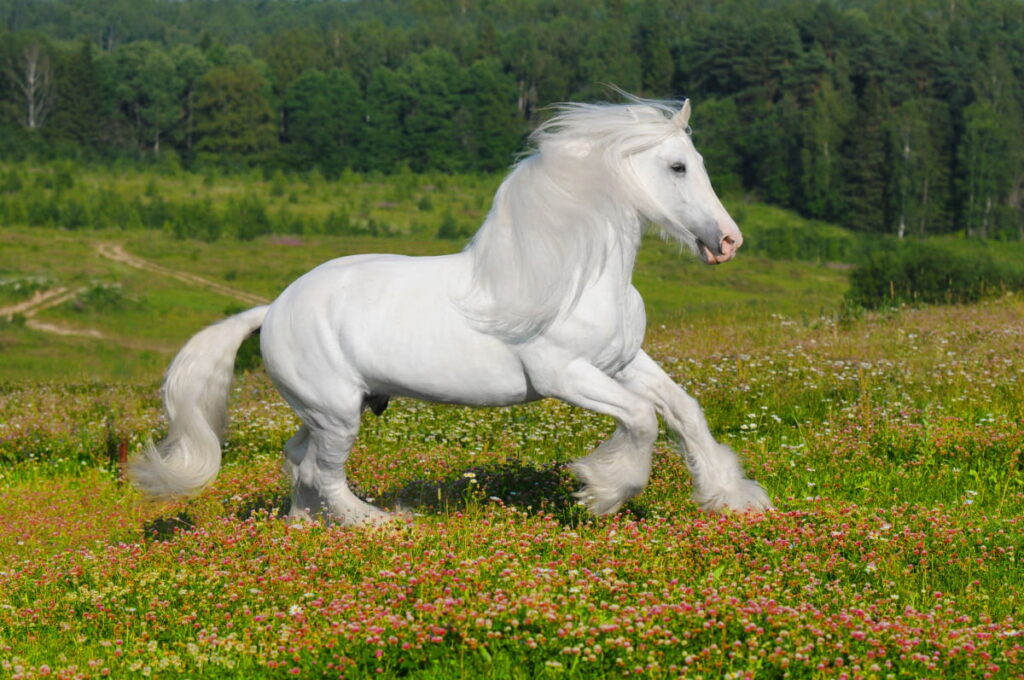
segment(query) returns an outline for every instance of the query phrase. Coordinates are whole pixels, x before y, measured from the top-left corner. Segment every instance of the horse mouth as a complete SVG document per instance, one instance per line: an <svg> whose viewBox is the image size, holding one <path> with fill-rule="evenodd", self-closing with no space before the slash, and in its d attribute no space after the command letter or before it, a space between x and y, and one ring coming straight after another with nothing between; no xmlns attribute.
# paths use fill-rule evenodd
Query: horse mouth
<svg viewBox="0 0 1024 680"><path fill-rule="evenodd" d="M724 261L725 258L719 259L707 245L702 240L697 239L696 245L700 256L704 263L711 265L719 264Z"/></svg>

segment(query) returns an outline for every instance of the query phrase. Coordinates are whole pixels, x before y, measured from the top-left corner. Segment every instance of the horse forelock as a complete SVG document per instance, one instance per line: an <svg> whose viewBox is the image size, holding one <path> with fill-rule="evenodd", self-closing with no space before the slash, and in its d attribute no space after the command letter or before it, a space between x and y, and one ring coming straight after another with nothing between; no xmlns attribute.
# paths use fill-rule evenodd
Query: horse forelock
<svg viewBox="0 0 1024 680"><path fill-rule="evenodd" d="M670 120L676 107L670 103L632 99L630 104L565 104L530 136L535 151L520 161L499 188L488 217L467 248L473 259L472 287L460 301L461 308L481 329L512 341L524 341L543 331L559 315L571 311L587 284L600 275L613 244L638 238L640 224L634 208L637 185L623 157L657 144L681 129Z"/></svg>
<svg viewBox="0 0 1024 680"><path fill-rule="evenodd" d="M596 140L604 140L608 143L631 139L642 139L646 137L663 138L680 130L673 120L679 108L680 102L643 99L624 94L629 102L624 104L590 103L565 103L554 106L555 115L537 127L529 137L534 147L541 150L545 142L572 137L583 137Z"/></svg>

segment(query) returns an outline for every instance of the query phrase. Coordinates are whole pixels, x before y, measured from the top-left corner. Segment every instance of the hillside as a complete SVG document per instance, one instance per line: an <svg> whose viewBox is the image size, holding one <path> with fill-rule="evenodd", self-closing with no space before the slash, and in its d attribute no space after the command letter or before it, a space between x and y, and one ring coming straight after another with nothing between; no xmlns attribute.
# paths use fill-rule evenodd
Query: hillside
<svg viewBox="0 0 1024 680"><path fill-rule="evenodd" d="M59 295L41 300L35 312L16 312L14 319L0 324L0 382L27 380L68 380L157 379L180 344L204 325L257 302L253 295L271 299L297 276L330 257L363 252L395 252L407 254L439 254L459 249L457 242L432 239L313 236L265 236L245 242L227 237L215 243L175 239L160 232L70 232L41 228L0 229L0 281L5 281L0 307L22 306L48 291L61 290ZM651 236L644 245L634 281L646 299L651 326L707 323L709 319L762 319L773 313L805 320L835 314L845 283L845 269L825 265L774 261L751 255L719 268L707 268L677 246ZM110 259L111 243L163 270L153 271ZM201 277L191 281L175 274L181 273ZM22 290L14 292L12 282L23 282ZM229 287L241 295L210 284Z"/></svg>

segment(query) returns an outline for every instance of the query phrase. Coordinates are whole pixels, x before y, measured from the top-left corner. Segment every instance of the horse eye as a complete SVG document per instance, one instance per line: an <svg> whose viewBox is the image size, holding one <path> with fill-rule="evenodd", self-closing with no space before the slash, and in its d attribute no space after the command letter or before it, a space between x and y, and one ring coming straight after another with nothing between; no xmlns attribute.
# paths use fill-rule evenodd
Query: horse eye
<svg viewBox="0 0 1024 680"><path fill-rule="evenodd" d="M670 167L672 171L678 174L685 174L687 169L685 163L679 162L674 162Z"/></svg>

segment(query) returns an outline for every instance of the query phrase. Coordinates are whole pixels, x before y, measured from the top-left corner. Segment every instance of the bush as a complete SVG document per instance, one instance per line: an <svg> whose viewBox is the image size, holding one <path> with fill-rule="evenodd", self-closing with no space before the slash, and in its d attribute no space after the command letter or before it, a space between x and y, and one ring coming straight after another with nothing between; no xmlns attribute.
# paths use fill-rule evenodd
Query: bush
<svg viewBox="0 0 1024 680"><path fill-rule="evenodd" d="M771 259L828 262L849 262L855 259L859 251L863 249L860 239L855 234L819 224L771 225L763 225L747 230L743 224L743 212L733 216L743 229L745 252L752 253Z"/></svg>
<svg viewBox="0 0 1024 680"><path fill-rule="evenodd" d="M28 299L41 290L45 290L53 287L55 283L53 279L44 275L38 276L20 276L0 278L0 292L7 297L15 299Z"/></svg>
<svg viewBox="0 0 1024 680"><path fill-rule="evenodd" d="M879 250L869 255L864 263L851 272L851 287L847 295L851 302L867 308L875 308L903 303L916 304L946 304L975 302L987 296L1011 289L1019 289L1023 281L1020 273L1005 267L998 267L987 254L948 249L920 242L904 242L885 250Z"/></svg>
<svg viewBox="0 0 1024 680"><path fill-rule="evenodd" d="M336 235L347 235L352 233L354 229L349 215L347 211L343 209L336 209L329 214L323 225L323 232L327 234Z"/></svg>
<svg viewBox="0 0 1024 680"><path fill-rule="evenodd" d="M80 313L99 313L122 309L130 306L134 306L134 302L125 296L122 287L119 283L97 282L92 282L90 286L66 304L71 309Z"/></svg>
<svg viewBox="0 0 1024 680"><path fill-rule="evenodd" d="M466 236L465 230L460 226L450 211L444 214L440 225L436 234L436 238L449 240L462 238Z"/></svg>
<svg viewBox="0 0 1024 680"><path fill-rule="evenodd" d="M267 209L266 203L258 195L248 195L240 200L231 200L228 205L225 220L230 223L235 225L236 235L240 240L251 240L259 236L272 233L273 227Z"/></svg>

